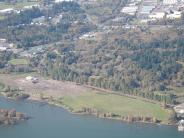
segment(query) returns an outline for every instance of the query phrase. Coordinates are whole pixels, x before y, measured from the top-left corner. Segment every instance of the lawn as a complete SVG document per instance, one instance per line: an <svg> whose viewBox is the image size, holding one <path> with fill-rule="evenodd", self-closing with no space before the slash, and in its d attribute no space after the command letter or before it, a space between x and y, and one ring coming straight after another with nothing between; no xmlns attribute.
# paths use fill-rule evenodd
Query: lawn
<svg viewBox="0 0 184 138"><path fill-rule="evenodd" d="M29 64L28 60L26 59L13 59L9 61L10 64L15 65L25 65Z"/></svg>
<svg viewBox="0 0 184 138"><path fill-rule="evenodd" d="M154 117L163 121L166 122L168 121L170 115L170 111L167 110L162 108L160 105L147 102L139 100L140 99L134 99L122 96L120 96L112 94L105 94L93 93L89 93L84 95L76 97L63 97L62 102L66 105L74 109L74 111L77 111L83 108L83 107L94 108L103 113L105 113L109 112L125 116L131 115L134 116L147 116Z"/></svg>
<svg viewBox="0 0 184 138"><path fill-rule="evenodd" d="M9 8L20 9L24 7L25 6L30 6L38 3L36 1L34 2L29 2L23 1L25 2L18 2L15 4L9 4L2 2L0 2L0 10L6 9Z"/></svg>

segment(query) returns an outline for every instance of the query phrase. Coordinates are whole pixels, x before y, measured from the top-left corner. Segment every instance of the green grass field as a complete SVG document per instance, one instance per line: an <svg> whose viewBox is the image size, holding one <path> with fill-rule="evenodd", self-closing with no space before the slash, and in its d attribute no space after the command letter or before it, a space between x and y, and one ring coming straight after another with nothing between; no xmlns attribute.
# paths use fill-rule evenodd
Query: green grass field
<svg viewBox="0 0 184 138"><path fill-rule="evenodd" d="M1 10L9 8L20 9L24 7L24 6L28 6L32 5L37 4L36 0L35 2L28 2L24 1L26 2L18 2L15 4L9 4L2 2L0 2L0 10Z"/></svg>
<svg viewBox="0 0 184 138"><path fill-rule="evenodd" d="M160 105L147 102L139 100L140 99L134 99L122 96L120 96L112 94L102 94L92 93L88 93L88 94L76 97L64 97L62 100L62 102L66 105L70 107L75 111L77 111L83 108L83 107L94 108L103 113L105 113L109 112L125 116L131 115L134 116L147 116L154 117L161 120L165 122L167 122L170 116L170 111L162 108Z"/></svg>
<svg viewBox="0 0 184 138"><path fill-rule="evenodd" d="M15 65L28 65L29 63L27 59L13 59L9 61L10 64Z"/></svg>

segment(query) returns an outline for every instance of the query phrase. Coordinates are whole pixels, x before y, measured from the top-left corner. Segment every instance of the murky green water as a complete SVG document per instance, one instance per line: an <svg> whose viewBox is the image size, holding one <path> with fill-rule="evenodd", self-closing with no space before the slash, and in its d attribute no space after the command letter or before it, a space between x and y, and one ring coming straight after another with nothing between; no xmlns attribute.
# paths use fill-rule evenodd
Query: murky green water
<svg viewBox="0 0 184 138"><path fill-rule="evenodd" d="M14 101L10 101L0 97L0 107L3 108L15 109L18 111L26 113L34 117L26 122L23 122L15 126L7 127L0 126L0 138L184 138L184 133L179 133L175 127L162 126L154 125L132 124L128 124L117 121L108 120L95 118L90 116L83 116L73 115L62 109L54 106L46 105L39 103L26 101L20 101L18 102Z"/></svg>

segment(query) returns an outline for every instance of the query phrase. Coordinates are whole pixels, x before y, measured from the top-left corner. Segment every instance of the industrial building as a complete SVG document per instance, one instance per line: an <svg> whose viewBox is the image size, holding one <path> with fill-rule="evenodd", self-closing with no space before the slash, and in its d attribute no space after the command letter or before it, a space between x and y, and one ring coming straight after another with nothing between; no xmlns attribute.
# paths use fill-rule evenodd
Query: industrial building
<svg viewBox="0 0 184 138"><path fill-rule="evenodd" d="M125 7L120 11L123 13L131 15L135 15L138 9L138 7L136 6L128 6L130 7Z"/></svg>
<svg viewBox="0 0 184 138"><path fill-rule="evenodd" d="M169 19L177 19L181 18L182 14L180 11L173 11L173 13L167 14L166 18Z"/></svg>
<svg viewBox="0 0 184 138"><path fill-rule="evenodd" d="M151 13L149 16L149 18L156 19L163 19L165 15L165 13L163 12L154 12L156 13Z"/></svg>
<svg viewBox="0 0 184 138"><path fill-rule="evenodd" d="M58 3L66 1L69 2L74 0L55 0L55 3Z"/></svg>
<svg viewBox="0 0 184 138"><path fill-rule="evenodd" d="M163 0L163 4L166 5L172 5L177 3L179 1L175 0Z"/></svg>

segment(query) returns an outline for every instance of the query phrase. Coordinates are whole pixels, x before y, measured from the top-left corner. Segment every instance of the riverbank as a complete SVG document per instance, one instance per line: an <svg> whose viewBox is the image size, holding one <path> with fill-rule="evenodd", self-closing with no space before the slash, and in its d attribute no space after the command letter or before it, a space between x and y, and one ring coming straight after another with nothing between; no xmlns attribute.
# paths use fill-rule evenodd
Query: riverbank
<svg viewBox="0 0 184 138"><path fill-rule="evenodd" d="M86 98L86 96L82 97L75 98L75 100L73 101L67 101L68 99L67 98L71 99L73 97L69 97L65 98L54 101L48 102L51 104L64 108L73 114L84 115L92 115L101 118L117 120L130 123L132 122L147 123L158 124L171 125L175 125L168 120L170 116L172 111L168 109L164 109L160 107L160 106L156 104L148 103L143 102L136 99L128 99L130 98L114 95L113 94L107 95L105 93L105 97L100 92L100 96L97 92L97 94L92 94L87 95L88 103L87 101L83 101L83 98ZM109 101L108 105L103 104L106 102ZM114 99L112 98L116 99L113 101L108 100L110 99ZM93 99L97 99L94 102ZM127 105L123 104L127 102ZM144 104L149 104L147 105L142 105Z"/></svg>
<svg viewBox="0 0 184 138"><path fill-rule="evenodd" d="M165 109L159 104L147 101L141 99L124 96L92 89L93 88L87 88L81 85L76 84L71 82L60 82L39 77L39 83L34 84L31 82L25 80L26 75L1 75L0 80L6 85L11 84L11 87L20 90L16 93L12 90L7 93L5 92L0 94L6 95L4 96L11 95L16 95L12 97L15 99L18 94L19 98L17 99L22 99L19 97L25 97L31 100L34 100L44 102L58 106L66 109L70 112L74 114L86 115L86 114L95 116L101 118L114 119L129 122L155 123L164 124L171 124L169 119L172 112L170 109Z"/></svg>
<svg viewBox="0 0 184 138"><path fill-rule="evenodd" d="M73 108L70 105L70 104L64 102L63 103L61 99L53 99L56 97L44 97L42 94L42 98L38 97L34 95L29 95L29 96L28 100L40 102L42 102L59 107L63 108L69 112L76 115L90 115L95 116L99 118L115 120L119 120L119 121L131 123L135 122L144 123L158 124L167 125L175 125L177 124L170 123L169 120L162 120L152 116L147 115L143 115L143 112L142 115L132 115L132 113L130 114L124 115L116 113L103 111L97 110L99 109L92 108L88 106L84 107L85 106L81 106L81 109ZM10 98L12 97L7 97L4 95L7 98L16 100L20 100L21 99ZM167 114L170 115L170 113L171 111L167 109L162 109L165 110L169 113ZM170 117L168 116L168 118L167 119ZM103 107L102 105L101 107ZM150 107L152 107L151 105ZM149 112L148 110L147 112Z"/></svg>
<svg viewBox="0 0 184 138"><path fill-rule="evenodd" d="M184 133L178 132L176 127L172 126L150 124L138 123L128 123L116 120L104 119L100 119L96 117L87 115L74 115L59 107L51 105L44 103L36 102L27 100L23 101L8 100L5 98L0 97L0 104L2 108L9 109L15 108L18 111L31 115L32 119L28 120L29 121L22 122L17 125L13 126L0 126L0 137L5 138L53 138L51 137L58 138L62 138L60 137L69 138L111 138L123 138L121 137L130 138L156 138L183 138Z"/></svg>

